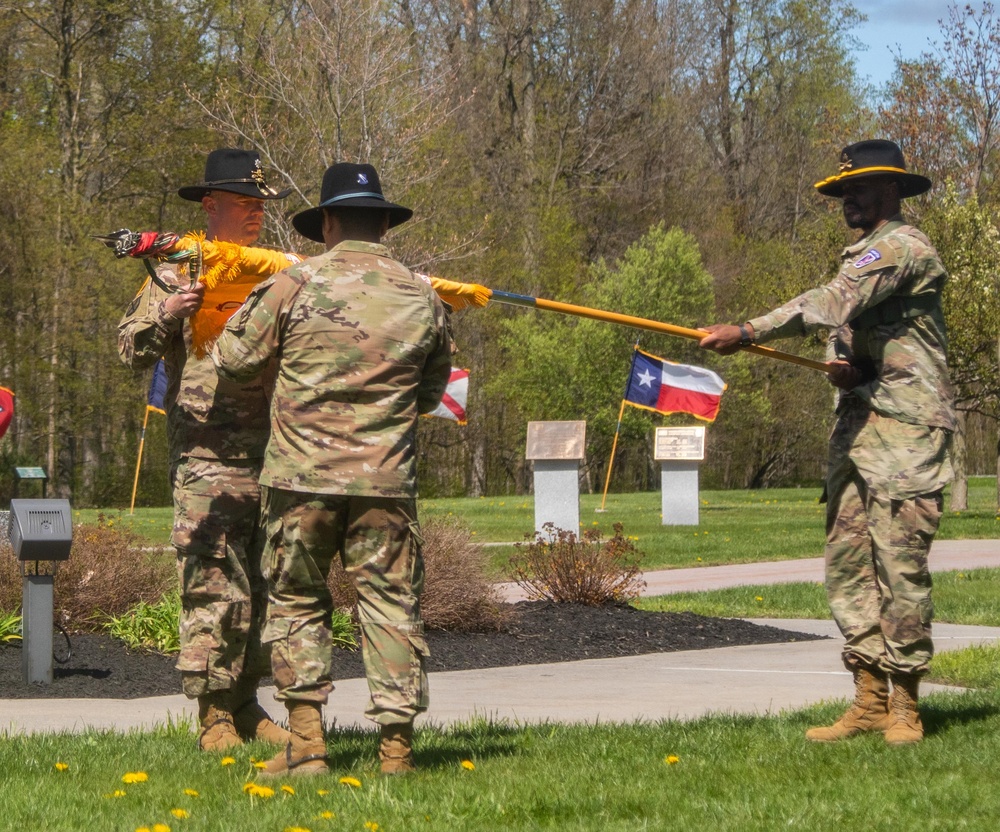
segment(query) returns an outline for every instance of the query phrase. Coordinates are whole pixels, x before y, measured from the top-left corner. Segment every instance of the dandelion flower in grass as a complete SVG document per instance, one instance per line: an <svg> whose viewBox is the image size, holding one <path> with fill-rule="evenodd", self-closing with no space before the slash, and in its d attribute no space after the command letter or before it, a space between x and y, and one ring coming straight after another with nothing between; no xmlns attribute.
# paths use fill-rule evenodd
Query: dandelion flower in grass
<svg viewBox="0 0 1000 832"><path fill-rule="evenodd" d="M63 762L56 762L54 765L54 769L59 772L63 772L68 771L69 765Z"/></svg>
<svg viewBox="0 0 1000 832"><path fill-rule="evenodd" d="M327 810L320 813L317 817L317 819L329 820L335 818L335 814L331 811Z"/></svg>
<svg viewBox="0 0 1000 832"><path fill-rule="evenodd" d="M763 597L761 596L756 596L754 601L761 602L763 601Z"/></svg>
<svg viewBox="0 0 1000 832"><path fill-rule="evenodd" d="M236 762L235 758L229 756L225 756L220 761L220 765L224 767L232 765Z"/></svg>
<svg viewBox="0 0 1000 832"><path fill-rule="evenodd" d="M322 796L326 796L330 794L329 790L323 789L318 789L317 791L317 795Z"/></svg>
<svg viewBox="0 0 1000 832"><path fill-rule="evenodd" d="M283 832L310 832L310 830L306 828L302 827L285 827Z"/></svg>
<svg viewBox="0 0 1000 832"><path fill-rule="evenodd" d="M170 813L175 817L179 819L184 819L190 817L190 815L188 811L182 808L175 808L170 810Z"/></svg>
<svg viewBox="0 0 1000 832"><path fill-rule="evenodd" d="M379 828L378 823L371 821L366 821L363 827L371 832L376 832Z"/></svg>
<svg viewBox="0 0 1000 832"><path fill-rule="evenodd" d="M463 769L471 771L475 770L475 764L470 760L462 760L460 764Z"/></svg>
<svg viewBox="0 0 1000 832"><path fill-rule="evenodd" d="M200 796L199 792L193 789L187 788L183 790L183 794L187 796L196 798Z"/></svg>
<svg viewBox="0 0 1000 832"><path fill-rule="evenodd" d="M286 793L290 795L296 794L294 788L288 785L281 785L281 791Z"/></svg>
<svg viewBox="0 0 1000 832"><path fill-rule="evenodd" d="M664 762L668 765L673 765L678 763L681 759L676 755L669 755L664 758Z"/></svg>
<svg viewBox="0 0 1000 832"><path fill-rule="evenodd" d="M147 773L139 771L141 772L128 772L122 776L122 781L127 784L135 784L145 782L149 779Z"/></svg>
<svg viewBox="0 0 1000 832"><path fill-rule="evenodd" d="M339 782L340 784L348 786L355 788L361 788L361 781L356 778L348 776L339 778Z"/></svg>
<svg viewBox="0 0 1000 832"><path fill-rule="evenodd" d="M153 825L152 832L171 832L171 828L166 824L158 823Z"/></svg>
<svg viewBox="0 0 1000 832"><path fill-rule="evenodd" d="M263 761L258 761L253 763L253 768L260 770L266 769L267 763Z"/></svg>

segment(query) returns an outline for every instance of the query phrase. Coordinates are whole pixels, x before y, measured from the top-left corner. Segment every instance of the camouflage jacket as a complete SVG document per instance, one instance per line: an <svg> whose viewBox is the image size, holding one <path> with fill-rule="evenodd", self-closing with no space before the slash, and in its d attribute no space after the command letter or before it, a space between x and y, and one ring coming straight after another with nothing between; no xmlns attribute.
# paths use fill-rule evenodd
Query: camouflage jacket
<svg viewBox="0 0 1000 832"><path fill-rule="evenodd" d="M164 398L171 463L182 457L217 459L259 459L263 457L269 433L268 394L273 378L273 369L250 382L236 382L220 379L209 357L200 360L190 353L190 329L188 321L171 316L163 307L167 296L153 281L148 281L127 309L118 326L118 348L122 362L135 370L154 366L161 356L165 359L168 385ZM158 271L168 276L174 265L160 265Z"/></svg>
<svg viewBox="0 0 1000 832"><path fill-rule="evenodd" d="M262 470L261 484L294 491L390 497L416 497L415 440L417 414L430 412L439 404L450 376L452 344L442 303L430 286L393 259L383 245L346 240L329 251L286 269L255 288L214 347L211 355L220 375L234 381L253 377L276 355L279 359L272 406L272 431Z"/></svg>
<svg viewBox="0 0 1000 832"><path fill-rule="evenodd" d="M824 327L831 329L828 357L848 360L866 369L866 379L857 387L842 395L842 405L859 399L877 413L905 423L955 430L954 400L946 363L947 338L940 298L947 274L938 254L924 234L897 216L843 252L840 271L829 284L806 292L772 312L750 321L760 342L802 334Z"/></svg>

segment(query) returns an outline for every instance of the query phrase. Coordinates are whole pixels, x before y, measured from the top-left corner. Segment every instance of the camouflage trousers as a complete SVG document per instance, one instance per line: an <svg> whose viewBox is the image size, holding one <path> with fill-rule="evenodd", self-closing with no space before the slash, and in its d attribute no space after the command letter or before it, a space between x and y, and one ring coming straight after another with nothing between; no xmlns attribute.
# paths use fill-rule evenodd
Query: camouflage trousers
<svg viewBox="0 0 1000 832"><path fill-rule="evenodd" d="M181 588L180 653L176 667L181 671L183 693L193 698L209 692L230 689L240 675L255 681L270 674L269 657L260 639L266 605L266 584L260 572L260 461L184 458L175 464L173 476L174 519L172 541L177 553L177 568Z"/></svg>
<svg viewBox="0 0 1000 832"><path fill-rule="evenodd" d="M942 492L905 499L892 499L877 493L866 483L848 457L833 461L828 481L827 540L825 551L826 590L832 613L846 641L843 653L844 664L852 670L860 666L877 667L891 673L924 674L933 653L931 626L933 611L928 554L942 514Z"/></svg>
<svg viewBox="0 0 1000 832"><path fill-rule="evenodd" d="M340 556L345 572L357 592L363 657L370 694L366 716L379 724L409 723L429 705L425 661L428 652L418 600L424 584L424 567L414 499L317 494L265 487L266 546L261 565L268 582L269 604L263 639L272 648L272 668L279 699L325 703L333 688L330 616L334 605L326 582L335 556Z"/></svg>

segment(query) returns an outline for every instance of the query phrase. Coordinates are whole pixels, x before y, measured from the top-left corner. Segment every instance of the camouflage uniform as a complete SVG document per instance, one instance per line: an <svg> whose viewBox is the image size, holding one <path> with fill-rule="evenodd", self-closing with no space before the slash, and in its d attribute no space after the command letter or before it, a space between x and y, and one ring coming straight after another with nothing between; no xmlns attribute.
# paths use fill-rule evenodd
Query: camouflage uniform
<svg viewBox="0 0 1000 832"><path fill-rule="evenodd" d="M270 673L269 658L259 642L267 590L260 572L259 489L258 477L269 430L267 391L270 375L245 384L219 380L211 361L190 354L190 323L169 314L164 308L165 292L148 280L119 323L119 354L125 364L135 369L151 367L164 356L168 382L165 402L175 511L172 542L176 550L182 602L180 655L177 663L185 695L194 698L213 691L228 690L241 674L254 681ZM176 282L171 265L158 267L168 284Z"/></svg>
<svg viewBox="0 0 1000 832"><path fill-rule="evenodd" d="M267 536L263 561L269 588L269 611L263 639L272 646L272 666L279 699L325 703L333 687L329 618L333 604L325 583L333 556L338 553L358 592L364 658L371 696L367 715L380 724L407 723L428 706L424 659L427 654L419 605L424 571L416 512L415 432L417 415L435 409L449 380L451 347L443 305L431 288L394 260L382 244L345 241L325 253L279 273L253 291L243 309L232 318L211 355L221 376L235 380L253 377L274 355L280 356L272 406L272 428L261 476L265 496Z"/></svg>
<svg viewBox="0 0 1000 832"><path fill-rule="evenodd" d="M942 513L942 490L953 475L948 454L955 425L954 402L946 365L946 334L939 296L948 274L926 236L897 216L843 252L842 267L834 280L751 322L759 342L830 327L830 357L850 361L863 370L863 382L841 395L830 442L827 481L826 587L832 612L846 640L843 659L849 670L868 665L890 673L925 674L933 651L931 632L932 606L928 554Z"/></svg>

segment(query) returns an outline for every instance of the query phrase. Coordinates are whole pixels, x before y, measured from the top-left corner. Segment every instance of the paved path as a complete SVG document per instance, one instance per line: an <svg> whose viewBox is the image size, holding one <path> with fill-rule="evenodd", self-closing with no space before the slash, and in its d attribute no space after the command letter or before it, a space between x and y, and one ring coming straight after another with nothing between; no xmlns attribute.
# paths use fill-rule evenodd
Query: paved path
<svg viewBox="0 0 1000 832"><path fill-rule="evenodd" d="M690 719L712 712L768 714L852 695L851 680L839 661L840 638L832 621L764 620L755 623L829 636L828 640L655 654L633 657L430 674L432 711L421 720L440 726L479 717L507 719L517 722L577 722ZM180 695L133 700L0 700L0 735L5 732L79 731L87 727L120 730L147 728L170 719L195 719L195 708L184 696ZM647 575L649 594L741 584L822 579L819 559L803 561L669 571ZM1000 566L1000 541L941 541L934 544L932 560L934 570ZM325 713L328 722L338 725L371 727L362 716L368 698L365 680L340 681ZM935 641L939 652L1000 641L1000 628L939 624L935 626ZM261 702L275 716L283 712L267 688ZM927 691L948 689L927 685Z"/></svg>

